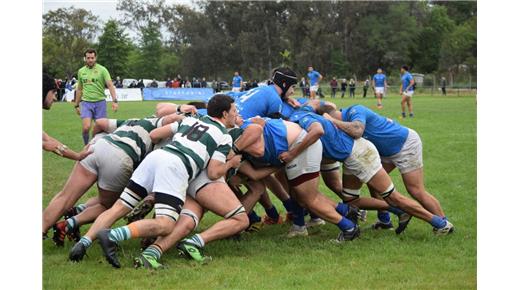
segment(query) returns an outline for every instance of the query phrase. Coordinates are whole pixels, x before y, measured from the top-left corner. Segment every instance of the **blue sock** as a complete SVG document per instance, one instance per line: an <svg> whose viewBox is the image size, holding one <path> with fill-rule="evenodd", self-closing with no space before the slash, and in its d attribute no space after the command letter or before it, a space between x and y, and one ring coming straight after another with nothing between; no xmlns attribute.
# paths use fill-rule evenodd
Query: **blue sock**
<svg viewBox="0 0 520 290"><path fill-rule="evenodd" d="M152 245L145 249L142 253L143 255L148 256L155 258L155 260L159 260L162 255L162 251L157 245L153 244Z"/></svg>
<svg viewBox="0 0 520 290"><path fill-rule="evenodd" d="M349 205L346 203L341 203L341 202L337 204L336 208L335 208L338 213L343 216L346 216L349 210Z"/></svg>
<svg viewBox="0 0 520 290"><path fill-rule="evenodd" d="M430 223L432 226L438 229L438 228L442 228L446 226L447 222L447 221L440 217L436 215L434 215Z"/></svg>
<svg viewBox="0 0 520 290"><path fill-rule="evenodd" d="M349 230L355 227L355 224L351 221L344 217L342 217L342 218L338 224L337 225L340 229L340 230L344 231Z"/></svg>
<svg viewBox="0 0 520 290"><path fill-rule="evenodd" d="M82 133L82 134L84 145L87 145L89 141L89 134L87 131L86 133Z"/></svg>
<svg viewBox="0 0 520 290"><path fill-rule="evenodd" d="M86 248L88 248L92 245L92 241L87 237L83 236L83 238L82 236L79 242L83 244Z"/></svg>
<svg viewBox="0 0 520 290"><path fill-rule="evenodd" d="M276 221L279 219L279 214L276 208L277 207L272 206L271 208L265 210L267 216Z"/></svg>
<svg viewBox="0 0 520 290"><path fill-rule="evenodd" d="M258 222L262 221L261 220L261 218L257 215L255 211L254 210L252 211L248 214L249 222L251 224Z"/></svg>
<svg viewBox="0 0 520 290"><path fill-rule="evenodd" d="M389 211L394 214L398 216L405 213L405 212L400 209L396 207L390 206L388 210Z"/></svg>
<svg viewBox="0 0 520 290"><path fill-rule="evenodd" d="M284 207L285 208L287 213L291 213L293 212L294 204L293 200L290 198L282 202Z"/></svg>
<svg viewBox="0 0 520 290"><path fill-rule="evenodd" d="M293 224L299 226L305 226L305 222L304 218L305 216L305 212L303 208L298 204L295 201L293 204Z"/></svg>
<svg viewBox="0 0 520 290"><path fill-rule="evenodd" d="M389 212L385 211L378 211L377 217L378 215L378 220L383 223L387 224L391 222L390 216Z"/></svg>
<svg viewBox="0 0 520 290"><path fill-rule="evenodd" d="M130 230L128 226L124 226L120 227L110 230L109 235L109 239L112 241L117 242L130 239L131 237L131 235Z"/></svg>

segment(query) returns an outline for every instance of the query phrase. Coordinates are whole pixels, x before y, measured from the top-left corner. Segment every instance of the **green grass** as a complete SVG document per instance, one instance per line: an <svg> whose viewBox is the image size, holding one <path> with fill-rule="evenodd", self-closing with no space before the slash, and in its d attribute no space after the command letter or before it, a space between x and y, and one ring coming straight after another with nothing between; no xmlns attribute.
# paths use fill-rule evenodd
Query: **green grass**
<svg viewBox="0 0 520 290"><path fill-rule="evenodd" d="M311 230L308 238L288 240L284 237L289 225L268 226L256 234L243 234L240 242L225 240L206 245L206 253L214 258L209 265L198 265L178 257L175 249L163 255L162 262L169 267L161 271L136 270L132 268L132 257L139 253L138 240L123 242L120 256L123 269L113 269L104 259L96 242L81 263L73 264L66 259L73 242L66 241L65 248L56 248L50 239L43 242L43 289L475 289L477 281L476 182L476 96L447 97L420 95L413 98L416 117L398 120L400 113L400 98L394 94L384 100L384 108L378 112L416 130L422 138L425 169L425 180L428 191L437 197L456 229L455 234L445 237L434 237L429 225L414 218L405 233L399 236L390 231L372 231L369 225L377 218L374 212L369 213L369 220L361 225L362 231L361 238L353 242L338 245L328 242L338 234L336 226L328 224L316 230ZM77 151L81 148L81 122L70 104L58 103L49 111L44 113L44 130ZM44 152L43 163L43 206L47 205L54 194L61 189L71 170L74 162ZM120 112L109 112L110 118L142 117L153 113L156 102L131 102L120 104ZM357 103L375 109L375 98L332 99L340 108ZM210 214L201 221L200 231L211 226L218 218ZM392 177L397 189L404 194L405 190L398 172L392 172ZM97 193L92 188L81 200L84 201ZM322 184L321 189L325 194L338 199ZM273 197L273 201L279 210L284 211L281 203ZM263 213L261 206L256 206L257 213ZM365 187L362 194L368 194Z"/></svg>

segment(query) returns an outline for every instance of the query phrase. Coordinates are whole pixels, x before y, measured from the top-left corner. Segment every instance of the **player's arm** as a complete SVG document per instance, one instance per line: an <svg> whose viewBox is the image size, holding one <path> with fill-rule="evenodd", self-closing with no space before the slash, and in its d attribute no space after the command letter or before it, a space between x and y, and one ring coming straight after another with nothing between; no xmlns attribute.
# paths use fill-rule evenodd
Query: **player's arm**
<svg viewBox="0 0 520 290"><path fill-rule="evenodd" d="M162 140L165 139L173 137L173 136L177 131L179 126L179 122L177 122L173 121L173 117L167 120L163 120L163 126L159 127L155 129L150 132L150 137L152 141L152 143L157 144ZM178 116L182 118L184 117L182 116ZM179 119L179 121L181 120L183 119Z"/></svg>
<svg viewBox="0 0 520 290"><path fill-rule="evenodd" d="M232 149L231 156L241 154L241 152L245 152L249 154L254 157L262 157L264 154L263 126L259 124L253 123L247 127L239 138L233 143Z"/></svg>
<svg viewBox="0 0 520 290"><path fill-rule="evenodd" d="M112 108L114 112L116 112L118 108L118 102L115 88L111 79L107 79L105 82L106 85L109 90L110 94L112 98Z"/></svg>
<svg viewBox="0 0 520 290"><path fill-rule="evenodd" d="M416 83L415 82L413 78L410 80L410 83L406 90L407 91L412 87L414 87L412 86Z"/></svg>
<svg viewBox="0 0 520 290"><path fill-rule="evenodd" d="M314 143L324 134L324 130L322 126L319 122L314 122L306 129L308 133L300 143L290 150L279 155L279 159L285 163L289 163L290 162L307 148Z"/></svg>
<svg viewBox="0 0 520 290"><path fill-rule="evenodd" d="M81 160L92 153L88 151L89 146L87 145L82 151L78 153L70 149L65 145L60 142L47 134L43 131L42 138L42 144L43 150L47 151L52 152L58 155L69 159L74 160L80 161Z"/></svg>
<svg viewBox="0 0 520 290"><path fill-rule="evenodd" d="M208 178L212 180L215 180L223 176L232 168L239 168L242 156L243 155L235 155L228 160L224 162L221 159L217 158L213 158L210 160L207 168Z"/></svg>
<svg viewBox="0 0 520 290"><path fill-rule="evenodd" d="M263 179L268 176L280 169L280 167L276 167L272 166L259 168L254 168L249 161L243 161L238 170L239 172L240 173L246 176L250 179L254 181L258 181Z"/></svg>
<svg viewBox="0 0 520 290"><path fill-rule="evenodd" d="M326 113L322 116L329 120L333 122L337 127L355 139L362 137L362 136L364 132L365 126L362 122L355 120L352 122L347 122L333 118L333 117Z"/></svg>
<svg viewBox="0 0 520 290"><path fill-rule="evenodd" d="M74 107L76 111L77 114L80 115L80 112L79 105L81 101L82 95L83 85L79 78L78 83L75 92Z"/></svg>
<svg viewBox="0 0 520 290"><path fill-rule="evenodd" d="M175 113L191 113L193 114L197 112L196 106L185 104L178 105L173 103L158 103L156 106L155 116L160 117Z"/></svg>

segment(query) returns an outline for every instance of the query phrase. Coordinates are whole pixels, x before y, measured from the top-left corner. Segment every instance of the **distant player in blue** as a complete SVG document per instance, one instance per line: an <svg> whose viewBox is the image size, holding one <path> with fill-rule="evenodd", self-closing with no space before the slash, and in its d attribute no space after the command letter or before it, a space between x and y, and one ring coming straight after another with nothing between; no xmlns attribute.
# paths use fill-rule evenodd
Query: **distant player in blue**
<svg viewBox="0 0 520 290"><path fill-rule="evenodd" d="M377 75L376 73L373 77L372 84L375 94L377 98L377 108L381 109L383 107L382 104L382 99L387 89L387 85L386 76L387 75L383 74L381 67L377 69Z"/></svg>
<svg viewBox="0 0 520 290"><path fill-rule="evenodd" d="M275 68L272 78L273 84L271 85L259 87L250 90L236 98L235 100L238 112L245 119L257 116L262 117L280 118L281 116L283 102L295 101L289 98L294 92L294 86L297 82L296 74L290 68Z"/></svg>
<svg viewBox="0 0 520 290"><path fill-rule="evenodd" d="M232 80L232 91L235 92L240 92L243 86L243 78L240 76L238 71L236 71Z"/></svg>
<svg viewBox="0 0 520 290"><path fill-rule="evenodd" d="M426 191L424 184L422 152L422 143L420 137L414 130L403 126L385 117L379 115L368 108L361 105L353 105L353 106L337 111L330 106L322 106L318 111L324 112L324 117L331 121L339 128L354 138L362 137L373 143L377 149L386 172L391 172L395 167L399 168L404 183L410 195L415 199L426 209L433 214L438 216L447 222L444 231L453 232L453 225L447 220L439 202L436 198ZM392 228L390 217L387 213L378 213L379 221L374 224L374 228L378 228L387 229Z"/></svg>
<svg viewBox="0 0 520 290"><path fill-rule="evenodd" d="M453 226L442 217L433 214L414 201L396 191L391 179L382 166L380 157L374 145L370 142L363 138L354 139L336 127L334 122L312 112L316 107L305 107L291 115L291 120L299 123L312 136L319 136L323 146L323 157L343 162L344 176L343 189L339 194L348 201L356 203L360 207L370 206L374 208L382 209L381 204L373 199L365 199L368 203L361 202L359 196L362 183L366 183L384 198L388 204L387 209L397 214L400 220L396 233L401 233L406 227L412 215L430 223L434 228L434 234L444 235L453 231ZM345 178L349 176L358 178ZM397 208L404 210L405 214Z"/></svg>
<svg viewBox="0 0 520 290"><path fill-rule="evenodd" d="M319 83L323 77L320 73L315 70L314 70L312 66L308 66L308 72L307 76L309 80L310 86L310 99L315 99L317 91L318 91L319 87Z"/></svg>
<svg viewBox="0 0 520 290"><path fill-rule="evenodd" d="M414 93L414 88L415 82L412 75L409 72L408 66L404 65L400 68L401 76L401 81L400 94L402 97L401 105L402 111L402 117L404 118L406 117L405 108L405 104L407 104L410 118L414 116L412 103L411 98Z"/></svg>

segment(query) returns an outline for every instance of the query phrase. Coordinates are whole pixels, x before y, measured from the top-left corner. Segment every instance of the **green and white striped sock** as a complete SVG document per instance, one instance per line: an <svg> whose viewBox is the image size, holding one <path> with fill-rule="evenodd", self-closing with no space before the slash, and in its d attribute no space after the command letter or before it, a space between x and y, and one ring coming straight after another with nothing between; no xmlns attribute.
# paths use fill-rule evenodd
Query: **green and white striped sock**
<svg viewBox="0 0 520 290"><path fill-rule="evenodd" d="M128 226L123 226L115 229L110 230L109 237L109 239L115 242L117 242L130 239L131 237L130 228L129 230Z"/></svg>

